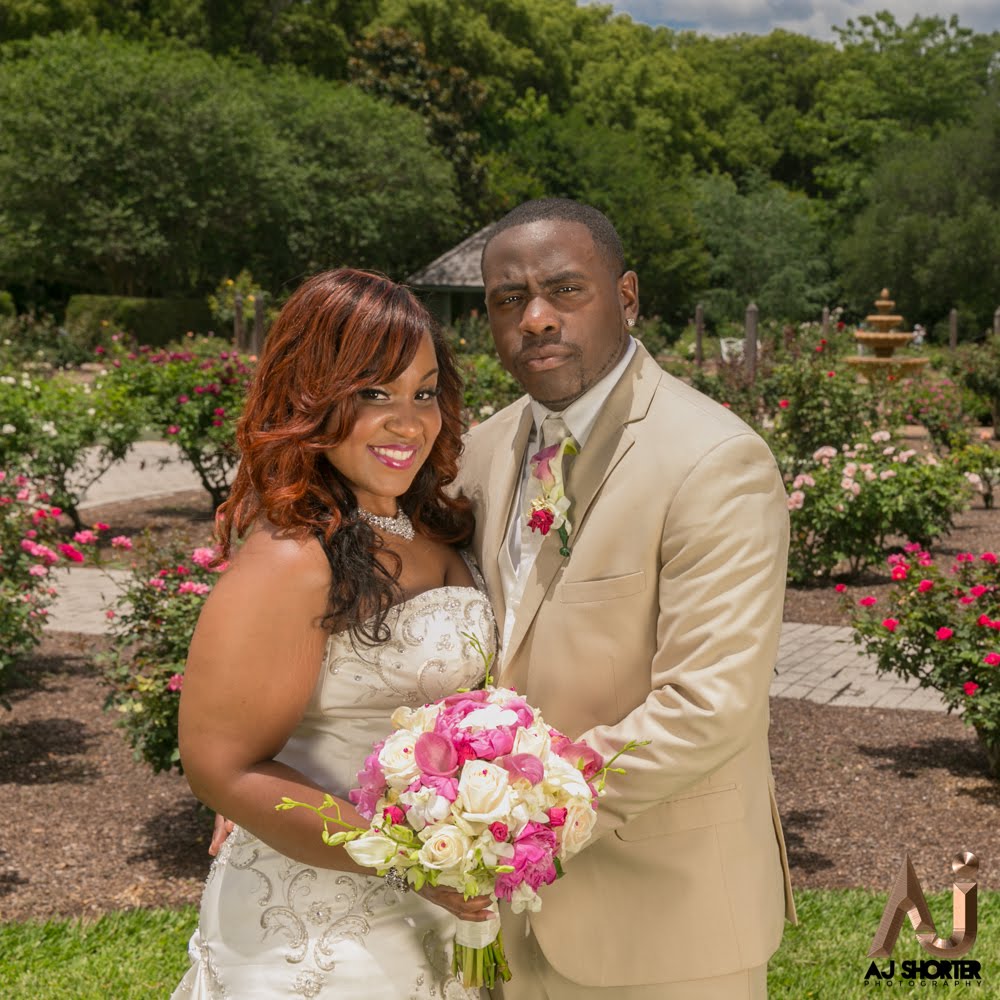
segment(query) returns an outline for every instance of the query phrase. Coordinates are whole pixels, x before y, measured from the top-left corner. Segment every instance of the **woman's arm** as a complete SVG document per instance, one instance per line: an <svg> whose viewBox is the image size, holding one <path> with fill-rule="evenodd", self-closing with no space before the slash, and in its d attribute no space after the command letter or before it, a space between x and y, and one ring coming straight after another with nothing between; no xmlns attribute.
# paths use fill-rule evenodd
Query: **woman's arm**
<svg viewBox="0 0 1000 1000"><path fill-rule="evenodd" d="M180 705L179 739L182 762L191 789L198 798L288 857L312 865L368 874L372 872L357 865L342 848L327 847L320 839L321 821L306 810L274 811L283 796L318 805L325 791L297 771L274 760L298 724L316 684L328 636L319 624L326 608L330 569L316 540L293 540L261 527L249 537L207 599L191 643ZM345 822L368 826L348 801L338 800Z"/></svg>

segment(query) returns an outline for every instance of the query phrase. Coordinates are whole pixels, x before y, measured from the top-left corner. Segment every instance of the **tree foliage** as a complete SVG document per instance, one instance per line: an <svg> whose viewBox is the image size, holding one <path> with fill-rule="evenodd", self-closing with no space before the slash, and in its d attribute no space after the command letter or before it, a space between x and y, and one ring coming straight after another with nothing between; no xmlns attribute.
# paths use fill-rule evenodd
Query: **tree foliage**
<svg viewBox="0 0 1000 1000"><path fill-rule="evenodd" d="M350 88L287 72L260 74L196 50L152 47L110 36L55 35L4 49L0 61L0 284L56 283L66 288L117 294L180 294L212 288L221 276L248 267L271 283L280 283L313 268L346 262L399 274L417 265L456 233L451 167L429 146L420 119Z"/></svg>
<svg viewBox="0 0 1000 1000"><path fill-rule="evenodd" d="M920 322L929 328L944 321L952 307L957 307L977 333L990 326L1000 295L1000 159L1000 92L980 102L971 121L930 138L912 138L880 166L871 183L871 200L838 250L847 292L859 303L871 299L872 291L887 283L897 301L904 304L909 322Z"/></svg>

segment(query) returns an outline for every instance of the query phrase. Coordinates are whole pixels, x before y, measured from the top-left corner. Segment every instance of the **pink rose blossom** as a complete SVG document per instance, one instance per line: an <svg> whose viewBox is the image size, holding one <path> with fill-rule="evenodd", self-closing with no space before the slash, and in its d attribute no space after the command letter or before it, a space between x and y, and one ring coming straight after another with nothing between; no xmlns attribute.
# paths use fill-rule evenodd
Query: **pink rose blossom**
<svg viewBox="0 0 1000 1000"><path fill-rule="evenodd" d="M993 564L997 563L997 557L994 553L990 552L984 552L980 557L981 561L986 561Z"/></svg>
<svg viewBox="0 0 1000 1000"><path fill-rule="evenodd" d="M64 557L74 562L81 563L85 560L82 553L73 546L67 543L59 543L57 547Z"/></svg>
<svg viewBox="0 0 1000 1000"><path fill-rule="evenodd" d="M558 828L566 824L567 810L565 807L553 807L548 810L549 821L552 828Z"/></svg>
<svg viewBox="0 0 1000 1000"><path fill-rule="evenodd" d="M509 830L506 824L498 821L490 824L489 829L495 841L500 842L505 842L509 836Z"/></svg>
<svg viewBox="0 0 1000 1000"><path fill-rule="evenodd" d="M98 522L93 525L93 529L98 532L102 531L106 531L110 529L110 525L106 523L102 522Z"/></svg>
<svg viewBox="0 0 1000 1000"><path fill-rule="evenodd" d="M166 583L163 579L158 577L153 577L148 582L148 586L158 590L162 590L166 587Z"/></svg>
<svg viewBox="0 0 1000 1000"><path fill-rule="evenodd" d="M858 602L859 606L868 607L874 606L877 602L877 597L869 595L859 600Z"/></svg>
<svg viewBox="0 0 1000 1000"><path fill-rule="evenodd" d="M954 634L953 629L946 627L941 627L935 632L937 640L946 640L951 638Z"/></svg>
<svg viewBox="0 0 1000 1000"><path fill-rule="evenodd" d="M167 689L172 692L179 692L182 688L184 679L182 674L176 673L170 677L167 685Z"/></svg>
<svg viewBox="0 0 1000 1000"><path fill-rule="evenodd" d="M209 568L217 553L214 548L202 547L194 548L191 559L196 565L202 568Z"/></svg>
<svg viewBox="0 0 1000 1000"><path fill-rule="evenodd" d="M901 564L894 567L891 572L891 578L894 580L905 580L907 577L908 570L907 566Z"/></svg>
<svg viewBox="0 0 1000 1000"><path fill-rule="evenodd" d="M388 820L393 824L399 824L403 823L405 819L405 815L402 809L394 805L386 807L383 811L383 817Z"/></svg>
<svg viewBox="0 0 1000 1000"><path fill-rule="evenodd" d="M963 690L966 695L972 697L979 689L979 684L968 680L963 686Z"/></svg>
<svg viewBox="0 0 1000 1000"><path fill-rule="evenodd" d="M805 494L800 490L795 490L787 497L787 506L789 510L801 510L804 504Z"/></svg>
<svg viewBox="0 0 1000 1000"><path fill-rule="evenodd" d="M881 624L885 628L890 632L894 632L899 624L899 620L890 617L883 620Z"/></svg>
<svg viewBox="0 0 1000 1000"><path fill-rule="evenodd" d="M30 567L28 571L30 575L37 577L47 576L48 570L47 566L40 564L35 564Z"/></svg>
<svg viewBox="0 0 1000 1000"><path fill-rule="evenodd" d="M124 535L120 535L112 538L111 543L112 547L126 551L131 551L133 548L133 544L130 538Z"/></svg>
<svg viewBox="0 0 1000 1000"><path fill-rule="evenodd" d="M73 534L73 541L82 545L93 544L99 542L99 536L93 531L89 529L84 529Z"/></svg>
<svg viewBox="0 0 1000 1000"><path fill-rule="evenodd" d="M116 612L111 609L105 610L105 617L109 620L113 620L116 616Z"/></svg>
<svg viewBox="0 0 1000 1000"><path fill-rule="evenodd" d="M847 589L846 584L842 583L838 583L834 588L837 593L844 593Z"/></svg>
<svg viewBox="0 0 1000 1000"><path fill-rule="evenodd" d="M919 592L924 593L931 590L934 585L933 581L926 579L922 579L919 583L917 588Z"/></svg>
<svg viewBox="0 0 1000 1000"><path fill-rule="evenodd" d="M1000 665L1000 653L994 652L989 652L983 657L983 661L986 665L993 666Z"/></svg>
<svg viewBox="0 0 1000 1000"><path fill-rule="evenodd" d="M790 404L788 399L779 400L778 405L780 408L785 409L789 407Z"/></svg>
<svg viewBox="0 0 1000 1000"><path fill-rule="evenodd" d="M979 597L988 592L988 588L984 586L980 585L976 585L971 587L969 592L972 596Z"/></svg>
<svg viewBox="0 0 1000 1000"><path fill-rule="evenodd" d="M977 620L977 624L988 627L992 625L992 621L987 614L982 614Z"/></svg>
<svg viewBox="0 0 1000 1000"><path fill-rule="evenodd" d="M178 587L177 594L194 594L200 596L207 595L212 588L208 585L203 583L192 581L184 581Z"/></svg>

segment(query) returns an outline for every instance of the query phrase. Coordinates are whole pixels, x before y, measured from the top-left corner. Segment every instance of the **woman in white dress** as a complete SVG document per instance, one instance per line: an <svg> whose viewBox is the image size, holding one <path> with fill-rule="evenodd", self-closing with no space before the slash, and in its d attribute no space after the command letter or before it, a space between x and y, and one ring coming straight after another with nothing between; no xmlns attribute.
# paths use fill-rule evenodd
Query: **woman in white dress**
<svg viewBox="0 0 1000 1000"><path fill-rule="evenodd" d="M229 499L219 511L218 536L231 564L208 597L190 647L179 717L180 752L186 775L197 798L236 824L211 868L189 953L193 962L174 998L364 998L370 1000L478 997L450 975L450 946L456 919L485 920L489 898L470 899L445 888L406 892L356 865L344 850L321 843L321 821L307 810L275 811L282 797L319 805L327 791L335 797L345 822L367 826L348 797L372 744L390 733L390 714L401 704L419 705L482 681L483 664L462 633L472 633L494 650L496 625L488 602L459 551L473 533L468 503L444 492L456 473L460 442L461 381L449 352L425 310L407 290L378 275L343 268L309 278L291 297L270 331L237 433L242 461Z"/></svg>

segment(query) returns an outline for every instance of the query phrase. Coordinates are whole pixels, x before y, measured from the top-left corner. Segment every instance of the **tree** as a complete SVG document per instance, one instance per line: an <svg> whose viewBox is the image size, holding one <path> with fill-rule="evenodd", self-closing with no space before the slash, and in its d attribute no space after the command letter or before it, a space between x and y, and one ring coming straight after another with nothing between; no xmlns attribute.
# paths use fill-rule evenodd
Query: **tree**
<svg viewBox="0 0 1000 1000"><path fill-rule="evenodd" d="M711 260L709 278L702 295L708 317L715 322L740 320L749 302L756 302L763 316L781 320L800 320L817 316L828 299L830 290L823 235L806 198L788 191L760 174L749 178L742 193L730 178L717 175L696 181L695 213Z"/></svg>
<svg viewBox="0 0 1000 1000"><path fill-rule="evenodd" d="M934 138L912 138L880 166L871 182L870 201L837 251L847 291L858 304L870 301L874 290L887 285L911 322L920 322L929 328L943 321L952 307L958 307L979 332L991 325L993 312L1000 300L1000 164L995 153L1000 146L1000 93L995 92L979 103L969 124L956 126Z"/></svg>
<svg viewBox="0 0 1000 1000"><path fill-rule="evenodd" d="M248 267L262 281L273 284L329 263L349 263L403 273L447 244L456 233L453 179L449 165L429 146L420 119L346 87L308 79L293 72L256 73L192 49L157 49L108 36L55 35L0 49L0 284L44 282L68 289L123 294L188 294L208 291L222 277Z"/></svg>
<svg viewBox="0 0 1000 1000"><path fill-rule="evenodd" d="M508 207L526 198L553 196L573 198L593 205L609 216L622 238L628 266L640 274L642 311L647 315L657 314L674 323L683 323L693 307L694 293L704 279L705 258L691 212L688 185L683 175L671 176L664 172L636 133L587 123L579 111L560 117L546 114L543 107L536 107L530 116L525 115L517 129L517 137L501 159L500 173L510 183Z"/></svg>

